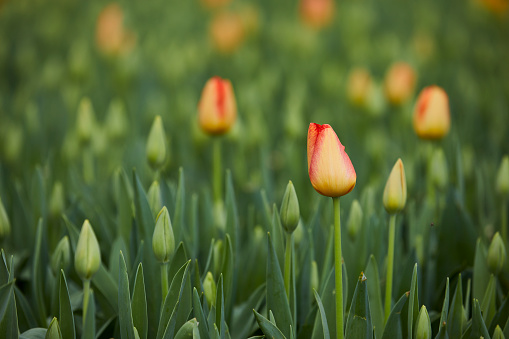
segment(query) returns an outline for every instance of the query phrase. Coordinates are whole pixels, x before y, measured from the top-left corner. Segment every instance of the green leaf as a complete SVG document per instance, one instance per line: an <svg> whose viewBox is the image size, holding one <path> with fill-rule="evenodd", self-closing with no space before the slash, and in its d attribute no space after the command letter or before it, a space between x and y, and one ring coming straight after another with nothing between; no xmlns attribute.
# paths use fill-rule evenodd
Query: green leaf
<svg viewBox="0 0 509 339"><path fill-rule="evenodd" d="M191 339L195 338L198 339L200 338L199 331L198 333L198 337L195 336L196 332L197 330L198 332L198 324L196 319L192 319L188 321L179 329L174 338L177 339Z"/></svg>
<svg viewBox="0 0 509 339"><path fill-rule="evenodd" d="M472 323L471 326L470 331L466 331L462 338L471 338L471 339L483 337L485 339L491 339L482 316L480 305L478 300L474 298L473 305Z"/></svg>
<svg viewBox="0 0 509 339"><path fill-rule="evenodd" d="M146 240L146 241L152 237L155 225L155 221L153 216L142 184L135 170L133 170L134 201L135 208L135 212L138 228L141 238ZM152 247L150 241L150 248Z"/></svg>
<svg viewBox="0 0 509 339"><path fill-rule="evenodd" d="M403 294L393 307L390 314L385 327L383 334L382 339L402 339L403 337L401 325L401 312L407 301L409 297L409 292Z"/></svg>
<svg viewBox="0 0 509 339"><path fill-rule="evenodd" d="M121 336L122 339L135 339L133 320L132 316L130 295L129 286L129 280L126 263L122 252L120 250L119 255L119 286L118 290L119 312L119 324Z"/></svg>
<svg viewBox="0 0 509 339"><path fill-rule="evenodd" d="M82 335L81 339L95 339L96 337L96 331L95 306L94 291L90 289L90 292L87 310L85 321L83 328Z"/></svg>
<svg viewBox="0 0 509 339"><path fill-rule="evenodd" d="M132 204L132 188L130 184L128 176L124 169L120 169L118 175L120 180L119 181L117 199L117 217L116 221L117 227L117 235L121 236L128 245L130 238L132 226L133 213Z"/></svg>
<svg viewBox="0 0 509 339"><path fill-rule="evenodd" d="M226 216L226 233L230 235L232 245L233 253L237 253L238 241L238 235L239 221L235 195L231 171L227 168L226 173L225 183L226 189L225 206Z"/></svg>
<svg viewBox="0 0 509 339"><path fill-rule="evenodd" d="M168 270L169 279L171 280L180 269L188 260L184 245L182 242L180 242L174 254L170 264Z"/></svg>
<svg viewBox="0 0 509 339"><path fill-rule="evenodd" d="M11 339L18 338L18 326L17 319L16 306L14 296L14 281L12 281L6 284L5 284L0 287L0 332L3 338L7 339Z"/></svg>
<svg viewBox="0 0 509 339"><path fill-rule="evenodd" d="M495 298L496 288L496 280L492 273L490 277L488 285L485 292L481 306L481 310L483 315L484 322L489 325L494 316L496 312L496 302Z"/></svg>
<svg viewBox="0 0 509 339"><path fill-rule="evenodd" d="M463 299L462 284L461 273L458 276L458 281L454 295L452 301L450 311L449 311L447 323L448 327L448 333L451 338L461 338L465 325L463 303Z"/></svg>
<svg viewBox="0 0 509 339"><path fill-rule="evenodd" d="M439 331L436 337L437 339L442 338L440 339L448 338L447 325L448 318L449 302L449 278L447 278L446 283L445 295L443 304L442 309L439 326Z"/></svg>
<svg viewBox="0 0 509 339"><path fill-rule="evenodd" d="M486 251L485 247L480 238L478 238L476 246L475 257L474 261L473 274L473 298L478 299L480 303L482 303L485 292L488 286L489 281L490 273L487 266Z"/></svg>
<svg viewBox="0 0 509 339"><path fill-rule="evenodd" d="M280 268L284 268L284 236L279 213L276 204L273 204L272 223L271 222L272 228L271 233L273 236L273 242L274 246L277 256Z"/></svg>
<svg viewBox="0 0 509 339"><path fill-rule="evenodd" d="M219 328L220 338L223 339L225 338L226 327L225 318L225 310L224 303L225 303L223 283L223 277L221 273L217 286L216 299L216 319L215 323Z"/></svg>
<svg viewBox="0 0 509 339"><path fill-rule="evenodd" d="M46 333L47 333L47 329L43 328L33 328L29 330L28 330L20 335L19 339L45 339Z"/></svg>
<svg viewBox="0 0 509 339"><path fill-rule="evenodd" d="M334 320L328 322L328 331L331 338L336 338L336 327L335 290L335 272L334 268L332 268L325 282L323 291L320 297L324 308L324 311L328 318ZM318 313L317 313L315 317L313 329L311 339L320 339L324 334L327 330L323 329L321 320Z"/></svg>
<svg viewBox="0 0 509 339"><path fill-rule="evenodd" d="M293 326L291 312L284 285L284 282L277 257L272 243L270 234L268 234L268 245L267 268L267 276L266 280L267 288L267 294L266 298L267 302L267 309L273 312L275 318L283 334L288 338L290 338L290 327Z"/></svg>
<svg viewBox="0 0 509 339"><path fill-rule="evenodd" d="M330 339L330 337L327 319L325 311L321 300L316 290L313 290L314 294L320 313L320 317L322 322L322 327L324 336L324 339ZM333 321L335 320L334 318Z"/></svg>
<svg viewBox="0 0 509 339"><path fill-rule="evenodd" d="M286 339L286 338L283 334L278 328L278 327L267 319L254 310L253 311L260 328L267 338L276 339Z"/></svg>
<svg viewBox="0 0 509 339"><path fill-rule="evenodd" d="M147 304L143 268L142 263L139 263L136 273L134 284L131 306L133 320L133 324L136 329L140 339L147 339L148 326Z"/></svg>
<svg viewBox="0 0 509 339"><path fill-rule="evenodd" d="M32 292L36 303L35 308L37 311L38 324L43 327L47 326L46 319L46 315L44 299L44 281L42 269L45 266L42 261L42 256L43 254L42 249L43 243L42 245L43 229L44 227L42 219L39 219L36 232L35 245L32 267L32 276L31 280L32 284Z"/></svg>
<svg viewBox="0 0 509 339"><path fill-rule="evenodd" d="M184 172L182 167L179 168L178 183L176 197L175 209L173 219L173 225L174 225L173 229L176 243L180 242L183 238L182 235L185 228L185 224L184 220L185 214L185 185Z"/></svg>
<svg viewBox="0 0 509 339"><path fill-rule="evenodd" d="M495 327L498 325L503 326L505 325L509 317L509 295L507 295L502 303L502 304L497 312L494 317L489 328L489 332L492 333L495 331Z"/></svg>
<svg viewBox="0 0 509 339"><path fill-rule="evenodd" d="M66 278L63 270L61 270L59 285L59 310L60 328L63 338L75 339L76 338L74 318Z"/></svg>
<svg viewBox="0 0 509 339"><path fill-rule="evenodd" d="M226 234L224 253L221 272L223 276L224 292L224 301L225 315L226 319L229 319L231 313L231 309L233 293L234 267L234 257L233 246L232 241L229 234Z"/></svg>
<svg viewBox="0 0 509 339"><path fill-rule="evenodd" d="M369 300L367 288L366 277L362 272L357 282L356 288L354 292L350 309L346 325L346 338L366 338L370 339L373 338L373 329L371 319L369 304Z"/></svg>
<svg viewBox="0 0 509 339"><path fill-rule="evenodd" d="M16 299L16 303L18 310L20 325L21 328L25 324L25 327L22 328L33 328L37 327L37 323L33 314L31 305L18 287L14 286L15 295Z"/></svg>
<svg viewBox="0 0 509 339"><path fill-rule="evenodd" d="M193 309L194 315L198 322L198 328L200 333L200 337L203 339L208 339L209 337L208 333L209 331L208 325L203 310L197 290L194 287L193 292Z"/></svg>
<svg viewBox="0 0 509 339"><path fill-rule="evenodd" d="M252 315L252 309L259 309L263 303L266 292L265 283L256 289L250 296L247 301L238 306L234 309L232 322L231 325L231 333L233 338L246 338L253 330L256 322Z"/></svg>
<svg viewBox="0 0 509 339"><path fill-rule="evenodd" d="M408 324L407 323L408 331L408 338L413 338L413 326L416 322L418 316L419 310L418 290L417 267L416 263L414 266L411 283L408 308L408 320L407 318Z"/></svg>
<svg viewBox="0 0 509 339"><path fill-rule="evenodd" d="M112 310L113 310L114 314L118 314L118 288L114 279L104 266L102 263L94 276L92 277L91 281L95 289L103 296L104 296Z"/></svg>
<svg viewBox="0 0 509 339"><path fill-rule="evenodd" d="M384 325L384 320L385 322L380 287L381 286L380 282L378 270L378 266L374 255L371 255L366 268L365 271L366 276L370 278L367 281L368 296L369 296L372 321L376 338L381 338L383 333Z"/></svg>

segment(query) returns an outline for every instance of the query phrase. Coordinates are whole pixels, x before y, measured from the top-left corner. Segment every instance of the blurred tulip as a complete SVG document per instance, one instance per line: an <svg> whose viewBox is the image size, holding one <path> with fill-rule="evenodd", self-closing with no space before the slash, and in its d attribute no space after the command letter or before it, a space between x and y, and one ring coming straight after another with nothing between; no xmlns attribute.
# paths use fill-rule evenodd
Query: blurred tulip
<svg viewBox="0 0 509 339"><path fill-rule="evenodd" d="M64 236L58 243L53 254L52 255L50 261L51 268L54 274L57 275L61 269L65 270L70 266L71 260L71 255L70 244L68 236Z"/></svg>
<svg viewBox="0 0 509 339"><path fill-rule="evenodd" d="M236 51L240 46L244 40L245 36L245 30L242 18L239 14L228 12L224 12L215 16L212 21L210 27L210 34L213 45L219 52L226 54L230 54Z"/></svg>
<svg viewBox="0 0 509 339"><path fill-rule="evenodd" d="M97 272L101 263L101 257L100 248L96 237L89 220L85 220L79 235L78 241L75 252L75 259L74 264L76 273L84 280L90 280L93 275Z"/></svg>
<svg viewBox="0 0 509 339"><path fill-rule="evenodd" d="M495 14L502 16L507 15L509 7L509 1L507 0L478 0L479 3L487 10Z"/></svg>
<svg viewBox="0 0 509 339"><path fill-rule="evenodd" d="M204 294L205 296L209 307L215 306L216 296L216 284L213 277L211 271L207 272L206 276L203 282L203 286Z"/></svg>
<svg viewBox="0 0 509 339"><path fill-rule="evenodd" d="M294 232L299 223L300 215L299 203L293 183L289 181L284 194L283 199L281 206L280 212L281 218L281 223L285 231L290 234Z"/></svg>
<svg viewBox="0 0 509 339"><path fill-rule="evenodd" d="M385 186L383 197L383 203L386 210L389 214L393 214L399 212L404 209L406 203L407 195L407 190L404 166L402 160L398 159L391 172Z"/></svg>
<svg viewBox="0 0 509 339"><path fill-rule="evenodd" d="M355 239L357 234L361 228L362 227L363 213L362 207L357 199L355 199L352 204L350 208L349 219L348 217L347 226L348 233L351 239L353 240Z"/></svg>
<svg viewBox="0 0 509 339"><path fill-rule="evenodd" d="M167 155L166 142L166 136L163 125L162 120L160 116L156 116L152 125L148 138L146 146L146 151L147 159L151 167L155 169L160 168L165 164Z"/></svg>
<svg viewBox="0 0 509 339"><path fill-rule="evenodd" d="M318 30L329 25L332 21L334 16L335 10L335 4L333 0L301 0L299 7L300 16L303 23L312 28Z"/></svg>
<svg viewBox="0 0 509 339"><path fill-rule="evenodd" d="M327 124L321 125L315 123L311 123L308 130L307 148L308 168L310 180L313 186L317 192L325 196L332 197L337 197L342 196L348 193L355 187L356 181L356 175L355 170L343 146L331 126Z"/></svg>
<svg viewBox="0 0 509 339"><path fill-rule="evenodd" d="M434 186L443 191L445 189L448 182L448 170L447 161L444 153L442 149L436 149L433 153L429 167L430 177L432 182Z"/></svg>
<svg viewBox="0 0 509 339"><path fill-rule="evenodd" d="M502 160L501 164L497 173L496 182L496 189L497 193L503 196L508 196L509 194L509 156L505 155Z"/></svg>
<svg viewBox="0 0 509 339"><path fill-rule="evenodd" d="M129 123L126 114L125 107L123 103L120 99L113 99L109 105L106 117L105 124L106 130L108 135L111 139L116 140L120 139L126 135L129 129Z"/></svg>
<svg viewBox="0 0 509 339"><path fill-rule="evenodd" d="M149 189L147 193L147 199L151 210L155 218L156 217L157 217L163 206L161 195L160 184L156 181L154 181L149 188Z"/></svg>
<svg viewBox="0 0 509 339"><path fill-rule="evenodd" d="M201 0L201 3L205 8L210 9L214 9L222 7L227 5L232 1L230 0Z"/></svg>
<svg viewBox="0 0 509 339"><path fill-rule="evenodd" d="M59 218L64 211L65 205L64 189L62 184L60 181L56 181L53 186L53 187L49 202L49 210L51 218Z"/></svg>
<svg viewBox="0 0 509 339"><path fill-rule="evenodd" d="M90 143L93 134L96 123L95 122L95 114L93 109L92 104L89 98L85 97L80 101L77 113L77 118L76 124L77 132L79 140L84 144Z"/></svg>
<svg viewBox="0 0 509 339"><path fill-rule="evenodd" d="M401 105L411 98L414 91L416 83L416 74L413 68L408 64L404 62L397 62L392 65L386 73L384 86L385 88L385 94L388 101L395 105Z"/></svg>
<svg viewBox="0 0 509 339"><path fill-rule="evenodd" d="M168 210L165 205L159 213L157 217L153 235L152 243L153 251L157 261L160 263L168 263L172 257L175 249L175 239Z"/></svg>
<svg viewBox="0 0 509 339"><path fill-rule="evenodd" d="M348 97L352 103L358 106L363 106L367 104L368 98L372 89L373 85L372 79L370 74L368 70L364 68L355 68L350 71L348 78L347 88L348 92Z"/></svg>
<svg viewBox="0 0 509 339"><path fill-rule="evenodd" d="M420 93L415 106L413 122L415 133L422 139L440 139L449 133L450 126L450 121L449 102L447 94L442 88L434 85L424 88Z"/></svg>
<svg viewBox="0 0 509 339"><path fill-rule="evenodd" d="M229 80L215 76L207 81L201 95L200 102L198 103L199 123L203 131L212 135L218 135L223 134L229 131L235 122L237 114L237 110L235 98L232 86Z"/></svg>
<svg viewBox="0 0 509 339"><path fill-rule="evenodd" d="M491 243L488 250L487 259L487 264L489 269L492 274L498 275L502 269L504 265L506 257L506 250L503 239L497 231L492 239Z"/></svg>
<svg viewBox="0 0 509 339"><path fill-rule="evenodd" d="M429 339L432 337L431 324L429 316L426 308L423 304L418 315L417 320L415 332L415 339Z"/></svg>
<svg viewBox="0 0 509 339"><path fill-rule="evenodd" d="M104 53L108 55L120 55L125 54L133 49L136 41L135 35L131 32L125 29L123 22L124 20L124 16L122 8L116 3L111 3L104 8L100 13L97 20L96 29L96 42L99 49Z"/></svg>

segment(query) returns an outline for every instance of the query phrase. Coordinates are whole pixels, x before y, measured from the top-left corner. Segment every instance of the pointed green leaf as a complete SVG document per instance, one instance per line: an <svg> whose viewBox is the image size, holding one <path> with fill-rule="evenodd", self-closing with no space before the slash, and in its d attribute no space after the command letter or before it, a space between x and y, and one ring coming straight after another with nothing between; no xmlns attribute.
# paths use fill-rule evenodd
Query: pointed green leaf
<svg viewBox="0 0 509 339"><path fill-rule="evenodd" d="M484 322L489 325L494 316L496 312L496 302L495 298L496 288L496 282L495 278L492 273L490 277L483 299L481 306L481 310L483 315Z"/></svg>
<svg viewBox="0 0 509 339"><path fill-rule="evenodd" d="M35 308L37 311L36 315L38 319L38 324L43 327L47 326L46 319L46 315L44 299L44 280L43 276L42 267L46 267L45 266L42 261L43 250L42 248L43 244L42 241L44 224L43 226L43 220L40 218L37 227L34 253L32 267L32 290L33 296L36 302Z"/></svg>
<svg viewBox="0 0 509 339"><path fill-rule="evenodd" d="M478 300L474 298L473 304L472 323L471 330L469 338L478 338L482 337L485 339L491 339L482 316L480 305Z"/></svg>
<svg viewBox="0 0 509 339"><path fill-rule="evenodd" d="M63 269L61 271L59 285L59 314L60 324L59 324L63 339L64 338L74 339L76 338L74 318L67 283Z"/></svg>
<svg viewBox="0 0 509 339"><path fill-rule="evenodd" d="M122 339L135 339L134 328L132 316L130 295L129 286L129 280L128 276L126 263L122 252L120 250L119 255L119 286L118 290L119 310L119 325Z"/></svg>
<svg viewBox="0 0 509 339"><path fill-rule="evenodd" d="M83 328L82 335L82 339L95 339L96 337L96 321L94 292L93 290L90 290L90 292L87 310L85 321Z"/></svg>
<svg viewBox="0 0 509 339"><path fill-rule="evenodd" d="M138 335L140 339L147 339L148 327L147 302L146 298L145 285L143 271L143 267L142 263L139 263L134 283L133 294L131 303L131 307L133 320L133 324L137 331Z"/></svg>
<svg viewBox="0 0 509 339"><path fill-rule="evenodd" d="M472 297L479 300L480 303L482 303L485 292L488 286L489 281L490 273L488 269L486 255L486 251L485 247L480 238L477 241L475 255L473 271L473 293Z"/></svg>
<svg viewBox="0 0 509 339"><path fill-rule="evenodd" d="M277 256L280 268L284 268L284 236L280 218L278 210L276 204L273 205L272 229L271 233L273 236L273 242L274 246Z"/></svg>
<svg viewBox="0 0 509 339"><path fill-rule="evenodd" d="M324 339L330 339L329 329L328 327L328 323L325 311L321 300L316 290L313 290L314 294L320 313L320 317L322 322L323 336Z"/></svg>
<svg viewBox="0 0 509 339"><path fill-rule="evenodd" d="M448 338L447 325L448 318L449 302L449 278L447 278L446 283L445 295L443 304L442 309L439 326L439 332L436 337L436 339L443 339Z"/></svg>
<svg viewBox="0 0 509 339"><path fill-rule="evenodd" d="M196 319L191 319L183 325L182 326L176 334L174 338L177 339L194 339L192 338L199 339L200 337L198 333L198 338L194 337L196 332L194 331L198 329L198 324Z"/></svg>
<svg viewBox="0 0 509 339"><path fill-rule="evenodd" d="M403 294L393 307L390 314L385 327L383 334L382 339L402 339L403 337L401 325L401 312L407 301L409 297L409 292Z"/></svg>
<svg viewBox="0 0 509 339"><path fill-rule="evenodd" d="M452 301L450 310L448 316L447 324L449 336L452 338L461 338L461 336L465 327L464 319L463 298L461 273L458 277L458 282L456 288Z"/></svg>
<svg viewBox="0 0 509 339"><path fill-rule="evenodd" d="M346 338L364 338L373 339L373 327L371 321L371 317L369 305L369 300L367 288L366 277L362 272L357 282L356 288L354 292L348 317L346 325Z"/></svg>
<svg viewBox="0 0 509 339"><path fill-rule="evenodd" d="M194 315L198 322L198 328L200 333L200 337L203 339L207 339L209 338L208 331L209 331L207 322L201 305L199 296L197 291L195 287L193 290L193 309Z"/></svg>
<svg viewBox="0 0 509 339"><path fill-rule="evenodd" d="M384 320L385 322L380 287L381 286L380 282L377 263L375 257L371 255L367 266L365 272L366 276L370 278L367 281L367 286L370 303L370 307L372 319L375 335L377 338L381 338L383 333L384 325Z"/></svg>
<svg viewBox="0 0 509 339"><path fill-rule="evenodd" d="M253 311L254 313L257 321L260 327L260 328L267 338L276 339L286 339L286 338L276 325L271 322L267 319L254 310Z"/></svg>
<svg viewBox="0 0 509 339"><path fill-rule="evenodd" d="M409 297L407 326L408 328L408 338L413 338L413 326L415 325L418 315L419 311L418 290L417 267L416 263L414 266L411 283L410 293Z"/></svg>
<svg viewBox="0 0 509 339"><path fill-rule="evenodd" d="M176 243L180 242L183 238L182 235L185 228L185 224L184 220L185 214L185 185L184 172L182 166L179 169L178 183L176 195L176 201L174 214L173 219L173 225L174 225L173 229Z"/></svg>

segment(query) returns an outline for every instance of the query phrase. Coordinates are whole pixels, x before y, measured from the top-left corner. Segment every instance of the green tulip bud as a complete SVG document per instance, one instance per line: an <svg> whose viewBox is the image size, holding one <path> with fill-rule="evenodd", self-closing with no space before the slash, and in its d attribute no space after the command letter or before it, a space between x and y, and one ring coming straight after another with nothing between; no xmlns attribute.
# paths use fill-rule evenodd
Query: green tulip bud
<svg viewBox="0 0 509 339"><path fill-rule="evenodd" d="M505 337L503 332L499 325L497 325L493 334L492 339L505 339Z"/></svg>
<svg viewBox="0 0 509 339"><path fill-rule="evenodd" d="M317 263L314 259L311 264L310 281L310 283L311 291L316 290L318 291L319 287L319 277Z"/></svg>
<svg viewBox="0 0 509 339"><path fill-rule="evenodd" d="M56 247L54 252L51 257L51 268L56 276L61 269L65 270L69 267L71 260L70 242L67 236L64 236L59 242Z"/></svg>
<svg viewBox="0 0 509 339"><path fill-rule="evenodd" d="M160 116L156 116L152 125L148 138L146 146L146 150L147 158L148 162L152 168L157 169L162 167L165 163L167 154L166 145L166 137L161 117Z"/></svg>
<svg viewBox="0 0 509 339"><path fill-rule="evenodd" d="M9 124L9 126L2 132L5 133L5 139L3 147L4 147L5 158L7 162L11 163L15 163L19 158L23 150L24 138L24 134L22 128L15 124Z"/></svg>
<svg viewBox="0 0 509 339"><path fill-rule="evenodd" d="M444 153L442 149L437 149L433 153L429 169L432 183L436 187L441 190L445 189L448 182L448 168L446 159Z"/></svg>
<svg viewBox="0 0 509 339"><path fill-rule="evenodd" d="M159 183L155 180L150 187L148 191L147 196L148 202L154 216L157 216L158 212L161 210L162 206L161 192Z"/></svg>
<svg viewBox="0 0 509 339"><path fill-rule="evenodd" d="M56 317L54 317L50 324L46 333L45 339L62 339L62 336L58 321Z"/></svg>
<svg viewBox="0 0 509 339"><path fill-rule="evenodd" d="M383 203L386 210L389 214L393 214L399 212L403 210L405 206L407 197L407 191L405 173L403 162L399 158L393 168L386 183L383 195Z"/></svg>
<svg viewBox="0 0 509 339"><path fill-rule="evenodd" d="M214 270L212 270L216 273L221 272L224 247L223 242L220 238L219 240L215 241L213 249L213 264Z"/></svg>
<svg viewBox="0 0 509 339"><path fill-rule="evenodd" d="M416 329L414 338L417 339L430 339L432 334L431 329L431 324L429 316L426 307L423 305L421 308L417 318Z"/></svg>
<svg viewBox="0 0 509 339"><path fill-rule="evenodd" d="M175 335L174 339L188 339L199 338L199 334L198 323L195 317L182 325L178 331Z"/></svg>
<svg viewBox="0 0 509 339"><path fill-rule="evenodd" d="M292 181L289 181L284 194L280 212L282 225L286 232L292 234L298 225L300 217L299 204L295 189Z"/></svg>
<svg viewBox="0 0 509 339"><path fill-rule="evenodd" d="M126 116L125 107L123 103L120 99L114 99L110 104L107 113L105 124L108 135L111 139L120 139L125 136L128 130L128 121Z"/></svg>
<svg viewBox="0 0 509 339"><path fill-rule="evenodd" d="M75 270L82 280L89 280L98 270L101 263L101 259L100 248L97 239L88 218L83 224L78 240L75 255L75 262L74 260Z"/></svg>
<svg viewBox="0 0 509 339"><path fill-rule="evenodd" d="M78 137L81 142L85 144L91 140L95 124L95 116L91 101L87 98L83 98L80 102L78 109L77 116L77 131Z"/></svg>
<svg viewBox="0 0 509 339"><path fill-rule="evenodd" d="M172 256L175 249L175 240L170 218L169 213L166 207L164 206L159 213L157 217L152 242L153 251L157 260L161 263L165 263L169 262Z"/></svg>
<svg viewBox="0 0 509 339"><path fill-rule="evenodd" d="M0 239L4 238L10 235L11 229L11 227L10 222L4 207L1 197L0 198Z"/></svg>
<svg viewBox="0 0 509 339"><path fill-rule="evenodd" d="M502 269L504 265L506 256L506 249L502 238L498 231L494 236L492 240L488 250L487 261L488 267L493 274L498 275Z"/></svg>
<svg viewBox="0 0 509 339"><path fill-rule="evenodd" d="M207 272L206 276L203 282L203 286L204 294L205 296L209 307L215 305L216 297L216 284L213 277L211 271Z"/></svg>
<svg viewBox="0 0 509 339"><path fill-rule="evenodd" d="M355 199L352 204L350 210L349 217L347 223L347 227L348 233L351 239L354 240L358 232L361 228L362 227L363 213L361 206L358 200L356 199Z"/></svg>
<svg viewBox="0 0 509 339"><path fill-rule="evenodd" d="M65 208L64 196L64 192L62 182L58 181L54 183L49 203L49 209L50 215L54 218L56 218L60 216L63 212Z"/></svg>
<svg viewBox="0 0 509 339"><path fill-rule="evenodd" d="M503 196L508 196L509 194L509 156L506 154L503 158L497 174L496 183L496 187L497 193L498 193Z"/></svg>

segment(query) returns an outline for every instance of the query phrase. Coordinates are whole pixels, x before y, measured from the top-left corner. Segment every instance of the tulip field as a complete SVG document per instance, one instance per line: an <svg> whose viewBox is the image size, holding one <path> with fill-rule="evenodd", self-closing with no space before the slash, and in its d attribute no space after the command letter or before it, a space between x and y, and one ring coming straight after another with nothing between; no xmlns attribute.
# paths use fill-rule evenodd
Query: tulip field
<svg viewBox="0 0 509 339"><path fill-rule="evenodd" d="M509 225L509 0L384 0L220 0L154 1L0 0L0 339L244 339L350 339L509 338Z"/></svg>

